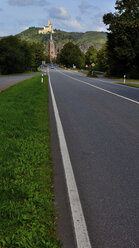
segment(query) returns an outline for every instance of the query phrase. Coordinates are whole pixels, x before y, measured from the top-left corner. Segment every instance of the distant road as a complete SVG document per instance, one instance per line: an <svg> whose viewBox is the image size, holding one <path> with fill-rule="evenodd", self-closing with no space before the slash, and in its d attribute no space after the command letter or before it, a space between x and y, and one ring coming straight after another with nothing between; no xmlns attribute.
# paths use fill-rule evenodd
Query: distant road
<svg viewBox="0 0 139 248"><path fill-rule="evenodd" d="M34 73L30 74L21 75L11 76L6 76L0 77L0 91L4 90L9 87L17 83L27 79L33 77L37 75L40 75L40 73Z"/></svg>
<svg viewBox="0 0 139 248"><path fill-rule="evenodd" d="M63 69L50 69L50 76L53 89L69 152L74 173L86 222L92 248L135 248L139 247L139 216L138 212L139 202L138 188L139 162L139 89L115 84L109 79L88 78L84 75L76 72L62 70ZM64 197L65 191L64 182L64 178L60 163L62 163L60 157L61 157L58 146L53 108L50 105L53 158L55 166L55 181L60 183L56 183L57 203L61 218L60 233L64 248L74 247L74 244L68 245L72 238L68 236L67 226L71 224L70 214L67 216L68 209L66 201L66 197Z"/></svg>

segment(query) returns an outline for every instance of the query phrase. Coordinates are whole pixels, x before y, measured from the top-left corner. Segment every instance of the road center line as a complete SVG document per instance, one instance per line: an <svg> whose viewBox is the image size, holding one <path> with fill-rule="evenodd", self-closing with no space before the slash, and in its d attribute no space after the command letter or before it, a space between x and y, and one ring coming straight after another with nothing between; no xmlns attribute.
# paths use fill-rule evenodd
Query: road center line
<svg viewBox="0 0 139 248"><path fill-rule="evenodd" d="M64 73L58 70L56 71L68 77L80 82L89 86L93 87L97 89L108 93L121 98L129 101L134 103L139 104L139 102L126 97L120 95L112 92L99 87L86 82L79 79L77 79L68 75L67 75Z"/></svg>
<svg viewBox="0 0 139 248"><path fill-rule="evenodd" d="M49 72L48 70L49 83L51 94L53 106L56 122L57 129L61 154L64 168L67 186L69 198L74 227L77 245L77 248L91 248L91 246L89 238L85 220L81 204L77 187L72 167L65 137L64 132L59 114L52 86Z"/></svg>

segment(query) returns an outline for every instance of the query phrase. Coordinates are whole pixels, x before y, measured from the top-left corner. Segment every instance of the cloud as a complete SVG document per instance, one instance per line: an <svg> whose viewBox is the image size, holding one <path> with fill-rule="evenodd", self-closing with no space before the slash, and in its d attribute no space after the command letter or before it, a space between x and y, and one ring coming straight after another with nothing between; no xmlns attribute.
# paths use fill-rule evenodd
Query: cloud
<svg viewBox="0 0 139 248"><path fill-rule="evenodd" d="M97 27L96 31L101 32L107 32L107 29L105 27L101 26L99 27Z"/></svg>
<svg viewBox="0 0 139 248"><path fill-rule="evenodd" d="M34 6L32 5L39 6L44 6L49 3L45 0L10 0L8 1L9 5L16 6Z"/></svg>
<svg viewBox="0 0 139 248"><path fill-rule="evenodd" d="M29 27L27 26L22 26L19 28L23 31L27 30Z"/></svg>
<svg viewBox="0 0 139 248"><path fill-rule="evenodd" d="M2 7L1 9L0 7L0 12L3 11Z"/></svg>
<svg viewBox="0 0 139 248"><path fill-rule="evenodd" d="M71 17L68 11L63 7L56 7L54 8L49 9L49 16L53 22L54 25L56 29L60 29L70 31L77 30L75 31L79 30L83 29L82 28L81 24L79 22L81 21L77 20L79 18L73 19L71 19Z"/></svg>
<svg viewBox="0 0 139 248"><path fill-rule="evenodd" d="M53 25L56 29L65 30L68 32L77 31L82 31L82 27L83 28L81 24L76 20L59 20L59 22L53 21L54 25Z"/></svg>
<svg viewBox="0 0 139 248"><path fill-rule="evenodd" d="M92 10L99 10L99 7L93 5L88 3L89 2L83 2L78 6L79 8L81 13L84 14L87 12L89 12L87 11L91 9Z"/></svg>
<svg viewBox="0 0 139 248"><path fill-rule="evenodd" d="M70 21L66 20L65 20L63 24L68 28L70 28L72 31L72 29L77 30L81 30L82 28L81 24L76 20L68 20Z"/></svg>
<svg viewBox="0 0 139 248"><path fill-rule="evenodd" d="M20 25L15 25L13 28L13 26L5 28L3 31L0 31L0 36L3 37L10 35L14 35L18 34L23 31L29 28L28 26Z"/></svg>
<svg viewBox="0 0 139 248"><path fill-rule="evenodd" d="M103 17L105 13L104 11L100 11L102 12L98 12L96 15L95 14L93 18L91 18L94 22L99 24L100 22L102 25L103 21Z"/></svg>
<svg viewBox="0 0 139 248"><path fill-rule="evenodd" d="M101 11L99 12L91 18L93 24L96 31L102 31L106 32L107 31L106 27L103 22L103 15L106 13L103 11Z"/></svg>
<svg viewBox="0 0 139 248"><path fill-rule="evenodd" d="M25 26L32 25L35 21L35 19L31 18L27 17L29 18L23 18L17 19L17 24L20 26Z"/></svg>
<svg viewBox="0 0 139 248"><path fill-rule="evenodd" d="M63 20L67 20L70 19L70 15L66 9L62 7L54 7L56 8L52 8L49 10L49 14L51 18L59 19Z"/></svg>
<svg viewBox="0 0 139 248"><path fill-rule="evenodd" d="M82 21L82 18L79 16L77 16L76 19L79 23L80 22Z"/></svg>

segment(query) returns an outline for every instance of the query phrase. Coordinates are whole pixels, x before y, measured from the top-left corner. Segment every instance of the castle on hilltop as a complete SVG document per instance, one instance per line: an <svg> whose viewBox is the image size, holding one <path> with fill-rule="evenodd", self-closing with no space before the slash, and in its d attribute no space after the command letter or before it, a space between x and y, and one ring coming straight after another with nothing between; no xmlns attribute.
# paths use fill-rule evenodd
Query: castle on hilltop
<svg viewBox="0 0 139 248"><path fill-rule="evenodd" d="M48 19L48 26L44 26L44 28L39 30L38 33L41 34L54 33L55 33L53 29L52 25Z"/></svg>
<svg viewBox="0 0 139 248"><path fill-rule="evenodd" d="M56 57L56 49L55 44L53 39L52 34L55 33L53 29L52 25L48 19L48 26L44 26L44 28L39 30L38 33L41 34L45 34L50 33L50 37L48 49L48 53L50 58L50 61L51 63L55 61Z"/></svg>

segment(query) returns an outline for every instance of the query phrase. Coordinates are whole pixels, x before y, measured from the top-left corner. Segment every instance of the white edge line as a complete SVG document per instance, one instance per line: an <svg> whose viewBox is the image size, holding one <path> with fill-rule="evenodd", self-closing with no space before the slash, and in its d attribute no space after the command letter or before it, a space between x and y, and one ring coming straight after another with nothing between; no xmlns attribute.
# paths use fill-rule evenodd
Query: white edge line
<svg viewBox="0 0 139 248"><path fill-rule="evenodd" d="M48 72L49 84L50 88L53 106L56 122L57 130L58 134L59 142L62 158L65 174L70 204L73 221L75 234L77 245L78 248L91 248L91 244L89 238L86 224L81 204L77 187L72 167L68 150L64 133L56 102L54 94L52 87L49 71Z"/></svg>
<svg viewBox="0 0 139 248"><path fill-rule="evenodd" d="M116 82L116 80L111 82L110 81L106 81L105 79L105 81L101 79L95 78L95 80L109 84L111 84L115 86L119 85L117 86L121 87L125 87L124 83L123 85L121 84L116 83L118 82L118 78ZM74 73L76 74L83 74L81 72L77 72L76 70L76 73L73 71L73 72L68 70L67 72L72 72L74 75ZM137 88L132 87L132 90L136 90ZM119 81L119 83L121 82L123 81ZM110 80L109 78L108 80ZM64 72L64 69L63 70ZM64 73L63 72L63 74L64 74ZM90 79L91 79L91 78L90 77ZM112 80L112 79L111 78L111 80Z"/></svg>
<svg viewBox="0 0 139 248"><path fill-rule="evenodd" d="M67 75L64 73L58 70L56 71L68 77L80 82L95 88L108 93L121 98L129 101L134 103L139 104L139 102L126 97L120 95L112 92L99 87L86 82L79 79L77 79L68 75Z"/></svg>

